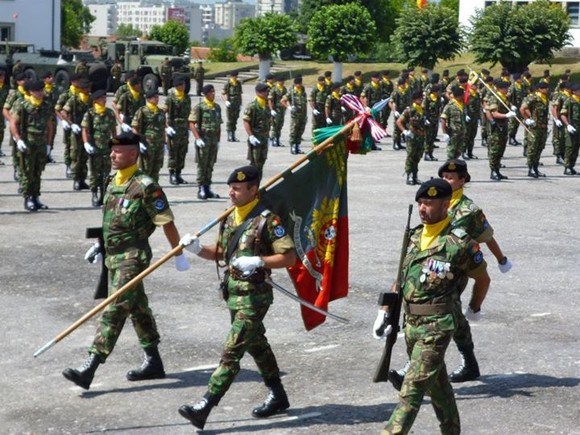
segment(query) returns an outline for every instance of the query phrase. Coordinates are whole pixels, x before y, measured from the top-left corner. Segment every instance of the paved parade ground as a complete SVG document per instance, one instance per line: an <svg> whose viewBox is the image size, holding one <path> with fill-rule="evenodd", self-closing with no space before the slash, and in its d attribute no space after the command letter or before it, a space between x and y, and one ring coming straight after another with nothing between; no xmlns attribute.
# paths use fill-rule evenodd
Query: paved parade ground
<svg viewBox="0 0 580 435"><path fill-rule="evenodd" d="M98 433L155 435L196 433L196 429L176 412L181 404L197 402L205 392L210 373L218 363L230 316L219 296L215 265L187 253L193 268L177 273L172 260L145 279L145 286L162 338L159 348L168 378L131 384L125 377L127 371L140 365L143 357L130 321L106 364L100 366L89 392L75 386L61 375L63 368L80 366L95 332L98 316L37 358L32 354L97 304L92 298L100 269L82 259L93 241L85 239L85 227L100 226L102 211L91 206L90 191L72 191L73 181L65 178L61 141L57 140L54 154L58 163L48 165L43 175L41 200L51 208L34 213L25 212L7 157L0 169L0 310L2 337L0 344L0 434L87 434ZM563 176L563 167L555 164L550 139L542 157L544 178L529 179L521 146L508 146L504 160L506 181L490 181L486 153L478 138L474 152L480 159L467 162L472 178L465 191L486 213L501 247L513 263L513 270L502 276L488 249L484 248L492 281L480 322L471 324L482 377L477 381L454 385L464 434L580 434L580 320L578 296L580 279L579 228L580 176ZM265 321L267 336L278 359L291 406L287 413L263 420L251 418L251 409L264 401L267 391L249 355L242 360L242 369L233 386L209 416L204 434L378 434L398 401L398 395L390 383L372 384L372 375L384 344L371 337L378 291L389 289L396 272L408 205L413 202L417 187L405 185L404 167L405 151L393 151L390 138L382 140L383 151L348 157L348 204L350 228L350 296L330 304L330 311L351 321L347 325L331 320L310 332L305 332L297 303L278 293ZM181 234L198 230L228 207L226 179L233 168L246 164L246 136L240 120L237 135L242 142L228 143L224 127L212 189L224 199L198 201L192 143L183 176L191 185L171 186L164 166L160 182L170 201ZM296 160L288 148L288 113L282 139L286 147L271 148L265 171L266 180ZM412 430L412 434L438 434L438 422L427 397ZM434 151L440 162L420 162L419 179L435 176L445 156L444 144ZM155 261L170 249L160 229L150 238ZM393 367L401 367L406 361L402 334L393 353ZM448 371L454 370L460 359L453 343L447 353ZM272 278L287 288L292 288L285 270L276 270ZM217 227L201 238L203 243L214 243ZM253 85L244 85L244 103L253 97ZM309 122L301 148L308 149L311 135ZM415 206L412 225L420 223Z"/></svg>

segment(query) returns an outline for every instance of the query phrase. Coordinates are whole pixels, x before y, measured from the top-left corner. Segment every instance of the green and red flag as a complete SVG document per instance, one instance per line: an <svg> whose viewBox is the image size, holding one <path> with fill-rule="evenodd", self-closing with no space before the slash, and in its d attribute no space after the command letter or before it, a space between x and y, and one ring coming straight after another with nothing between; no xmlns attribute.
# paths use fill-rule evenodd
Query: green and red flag
<svg viewBox="0 0 580 435"><path fill-rule="evenodd" d="M345 139L342 135L332 145L319 153L312 152L305 163L292 172L284 173L282 181L262 193L262 200L266 207L279 216L295 243L297 256L296 263L287 269L299 297L326 311L330 301L348 296L348 276L349 242L347 196L347 153ZM311 330L325 321L326 316L301 305L303 321L306 329Z"/></svg>

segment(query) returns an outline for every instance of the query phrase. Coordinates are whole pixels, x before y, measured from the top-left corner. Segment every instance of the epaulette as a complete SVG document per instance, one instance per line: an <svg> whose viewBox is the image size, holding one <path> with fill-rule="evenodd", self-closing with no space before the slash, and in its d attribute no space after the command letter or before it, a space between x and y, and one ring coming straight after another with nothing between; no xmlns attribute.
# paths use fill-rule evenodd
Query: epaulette
<svg viewBox="0 0 580 435"><path fill-rule="evenodd" d="M142 172L136 177L141 185L146 189L150 186L156 182L148 175Z"/></svg>
<svg viewBox="0 0 580 435"><path fill-rule="evenodd" d="M460 238L461 239L465 238L468 234L464 229L457 227L456 227L451 230L451 232L452 234Z"/></svg>
<svg viewBox="0 0 580 435"><path fill-rule="evenodd" d="M271 211L267 209L266 209L262 211L260 215L261 216L265 218L269 216L271 213Z"/></svg>

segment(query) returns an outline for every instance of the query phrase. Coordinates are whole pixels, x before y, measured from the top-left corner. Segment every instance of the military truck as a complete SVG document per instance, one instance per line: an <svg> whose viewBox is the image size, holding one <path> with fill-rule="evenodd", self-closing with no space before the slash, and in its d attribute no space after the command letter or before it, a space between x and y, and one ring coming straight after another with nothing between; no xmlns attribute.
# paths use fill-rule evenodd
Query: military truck
<svg viewBox="0 0 580 435"><path fill-rule="evenodd" d="M57 92L61 92L68 88L70 84L70 76L74 71L77 63L83 59L87 59L89 67L89 78L92 82L92 86L93 90L107 88L108 70L104 62L97 61L92 55L91 50L84 50L61 52L53 50L36 50L33 44L18 42L6 42L0 43L0 64L6 64L10 75L14 64L18 59L24 65L24 74L33 79L37 79L49 71L53 73L55 85Z"/></svg>
<svg viewBox="0 0 580 435"><path fill-rule="evenodd" d="M144 91L154 88L158 88L161 84L160 68L167 57L169 59L173 68L173 77L182 76L186 78L186 92L189 92L191 83L190 60L188 56L179 57L175 55L173 48L168 45L158 41L131 39L133 40L118 40L114 42L109 42L101 44L101 49L106 63L111 67L116 58L120 61L123 71L123 75L130 70L136 71L137 75L142 78L142 87Z"/></svg>

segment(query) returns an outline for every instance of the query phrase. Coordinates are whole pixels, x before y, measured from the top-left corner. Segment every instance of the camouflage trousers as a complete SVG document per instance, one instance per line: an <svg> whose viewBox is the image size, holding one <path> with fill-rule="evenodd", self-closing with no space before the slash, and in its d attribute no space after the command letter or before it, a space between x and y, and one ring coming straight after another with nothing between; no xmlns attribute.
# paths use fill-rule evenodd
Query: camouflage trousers
<svg viewBox="0 0 580 435"><path fill-rule="evenodd" d="M379 119L380 124L386 131L388 127L388 122L391 112L391 110L388 104L383 108L383 109L380 114ZM354 116L354 112L348 119L350 120Z"/></svg>
<svg viewBox="0 0 580 435"><path fill-rule="evenodd" d="M326 118L324 114L324 109L320 110L319 108L320 114L316 116L314 115L313 114L312 123L312 131L313 131L320 128L326 127Z"/></svg>
<svg viewBox="0 0 580 435"><path fill-rule="evenodd" d="M302 136L305 130L307 120L307 116L292 116L290 124L290 145L300 145L302 140Z"/></svg>
<svg viewBox="0 0 580 435"><path fill-rule="evenodd" d="M508 122L508 136L509 138L513 138L514 138L514 140L521 122L517 121L522 119L521 115L518 114L518 116L513 118L510 118Z"/></svg>
<svg viewBox="0 0 580 435"><path fill-rule="evenodd" d="M527 141L527 161L528 167L538 166L542 151L544 150L547 138L547 126L545 127L539 127L530 128L530 131L533 137L528 134Z"/></svg>
<svg viewBox="0 0 580 435"><path fill-rule="evenodd" d="M263 167L267 159L268 151L269 148L268 143L268 139L267 135L256 135L256 136L260 142L260 144L256 146L252 146L248 140L248 149L247 158L250 162L250 165L255 166L259 171L261 177Z"/></svg>
<svg viewBox="0 0 580 435"><path fill-rule="evenodd" d="M477 134L478 128L479 119L475 119L475 117L473 117L470 122L466 124L466 133L464 145L463 152L467 152L468 155L473 154L473 150L474 146L475 138Z"/></svg>
<svg viewBox="0 0 580 435"><path fill-rule="evenodd" d="M462 301L458 301L455 305L453 314L456 325L456 329L453 335L453 340L457 346L461 350L473 350L474 346L473 339L470 326L468 321L463 313L461 302Z"/></svg>
<svg viewBox="0 0 580 435"><path fill-rule="evenodd" d="M88 155L84 148L84 144L82 138L80 134L71 134L70 155L71 163L71 167L73 174L74 180L86 180L88 173Z"/></svg>
<svg viewBox="0 0 580 435"><path fill-rule="evenodd" d="M426 126L425 145L425 152L429 154L433 154L435 144L435 140L437 136L438 127L438 123L434 122L430 122L432 123L428 126Z"/></svg>
<svg viewBox="0 0 580 435"><path fill-rule="evenodd" d="M406 151L407 155L405 165L405 172L408 174L417 174L418 170L418 165L422 157L424 149L425 136L415 133L414 139L407 140Z"/></svg>
<svg viewBox="0 0 580 435"><path fill-rule="evenodd" d="M574 168L578 157L580 144L580 132L576 132L578 133L572 134L566 133L565 152L565 167L570 168Z"/></svg>
<svg viewBox="0 0 580 435"><path fill-rule="evenodd" d="M285 120L285 115L286 109L282 107L276 107L276 116L272 120L272 124L270 132L270 137L275 138L279 140L281 133Z"/></svg>
<svg viewBox="0 0 580 435"><path fill-rule="evenodd" d="M195 160L197 164L197 181L198 185L211 185L214 166L217 159L219 137L215 134L213 135L205 135L201 138L205 141L205 146L201 148L196 147L196 151Z"/></svg>
<svg viewBox="0 0 580 435"><path fill-rule="evenodd" d="M450 139L447 145L447 159L449 160L457 158L461 155L461 153L465 146L465 134L462 132L458 133L450 134Z"/></svg>
<svg viewBox="0 0 580 435"><path fill-rule="evenodd" d="M176 130L176 134L172 138L168 137L168 144L169 148L168 159L168 170L173 170L179 173L184 169L186 156L188 151L189 137L188 138L189 131L186 124L182 125L174 125L174 129Z"/></svg>
<svg viewBox="0 0 580 435"><path fill-rule="evenodd" d="M103 145L102 147L96 147L96 152L89 157L89 162L90 172L89 183L91 190L104 186L104 182L111 170L111 166L110 151L108 147Z"/></svg>
<svg viewBox="0 0 580 435"><path fill-rule="evenodd" d="M229 108L226 109L227 117L227 131L234 133L236 130L238 119L240 114L240 110L241 104L232 102Z"/></svg>
<svg viewBox="0 0 580 435"><path fill-rule="evenodd" d="M566 131L565 127L559 128L553 123L552 135L553 155L558 156L563 156L565 151L566 139L566 135L567 131Z"/></svg>
<svg viewBox="0 0 580 435"><path fill-rule="evenodd" d="M164 148L163 143L155 143L148 140L148 145L147 149L145 153L140 155L140 167L142 171L151 177L154 181L158 182L159 176L160 171L163 166L164 156Z"/></svg>
<svg viewBox="0 0 580 435"><path fill-rule="evenodd" d="M66 166L70 166L71 164L71 133L70 129L68 130L63 130L63 138L64 150L63 152L64 162Z"/></svg>
<svg viewBox="0 0 580 435"><path fill-rule="evenodd" d="M490 126L490 133L488 141L488 156L490 169L494 171L499 171L501 166L501 160L505 152L508 139L508 128L507 124L497 124Z"/></svg>
<svg viewBox="0 0 580 435"><path fill-rule="evenodd" d="M401 390L399 403L393 412L381 434L385 435L396 434L406 434L410 432L413 423L417 415L425 394L429 395L436 415L439 421L442 434L451 435L460 433L460 421L453 391L448 378L444 357L452 336L453 330L440 330L438 322L415 322L407 320L405 327L405 337L407 348L407 352L410 357L410 367L404 378Z"/></svg>
<svg viewBox="0 0 580 435"><path fill-rule="evenodd" d="M482 141L487 140L488 136L489 126L489 120L488 120L484 110L483 109L480 111L481 127L481 137Z"/></svg>
<svg viewBox="0 0 580 435"><path fill-rule="evenodd" d="M266 330L263 324L263 320L268 310L269 306L254 309L230 310L232 320L230 331L226 339L219 366L215 370L209 379L208 390L212 395L220 397L225 394L233 382L240 369L240 361L246 352L250 353L256 364L260 374L266 382L279 378L279 370L276 358L272 351L265 335Z"/></svg>
<svg viewBox="0 0 580 435"><path fill-rule="evenodd" d="M35 145L27 142L28 148L24 153L17 151L19 163L19 173L20 177L19 182L22 189L22 194L24 198L31 196L36 197L40 196L41 180L41 175L46 164L47 155L46 152L46 146L44 143Z"/></svg>
<svg viewBox="0 0 580 435"><path fill-rule="evenodd" d="M141 280L137 285L117 299L104 310L93 342L87 351L99 355L103 362L112 352L128 316L131 320L141 347L146 348L157 345L160 339L154 317L148 303L148 299L145 293L143 283ZM112 294L144 270L149 265L136 258L132 258L123 261L118 268L110 269L111 277L111 287L108 295Z"/></svg>

